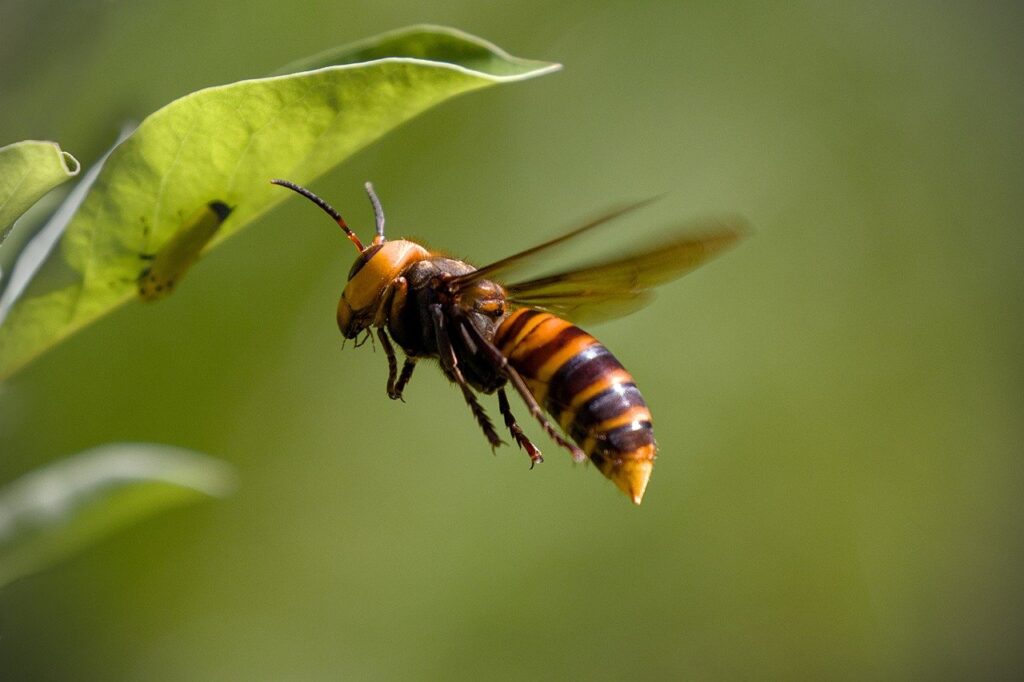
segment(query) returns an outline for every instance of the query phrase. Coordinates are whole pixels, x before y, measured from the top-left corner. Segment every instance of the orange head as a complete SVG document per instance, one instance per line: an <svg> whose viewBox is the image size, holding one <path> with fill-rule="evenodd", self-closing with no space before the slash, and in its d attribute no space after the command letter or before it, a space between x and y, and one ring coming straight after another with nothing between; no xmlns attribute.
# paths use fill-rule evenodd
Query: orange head
<svg viewBox="0 0 1024 682"><path fill-rule="evenodd" d="M343 337L351 339L370 326L384 300L389 285L410 265L429 256L429 252L419 244L405 240L394 240L372 245L361 251L350 271L349 278L340 298L337 311L337 321Z"/></svg>
<svg viewBox="0 0 1024 682"><path fill-rule="evenodd" d="M324 200L307 189L289 181L276 179L271 182L293 190L311 200L332 217L356 248L359 254L351 269L337 309L337 319L340 331L345 338L352 339L372 324L391 284L411 264L429 256L429 252L419 244L405 240L386 241L384 235L384 217L381 205L370 182L364 186L375 210L376 234L371 244L365 247L357 236L348 226L340 214Z"/></svg>

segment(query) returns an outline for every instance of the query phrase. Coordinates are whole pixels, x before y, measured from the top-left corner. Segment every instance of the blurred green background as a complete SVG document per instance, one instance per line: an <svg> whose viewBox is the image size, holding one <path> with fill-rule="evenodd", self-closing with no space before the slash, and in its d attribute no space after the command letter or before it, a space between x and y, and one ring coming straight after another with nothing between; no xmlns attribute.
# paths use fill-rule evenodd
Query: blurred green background
<svg viewBox="0 0 1024 682"><path fill-rule="evenodd" d="M662 450L643 507L635 508L597 472L576 466L530 426L549 459L535 471L510 447L492 457L456 390L425 366L398 405L386 398L383 354L342 348L333 311L353 253L347 242L305 202L292 200L200 263L172 298L155 305L131 304L60 345L0 388L0 482L100 442L127 440L166 442L210 453L236 466L241 486L235 496L162 515L0 592L0 661L4 679L736 679L1020 677L1022 662L1022 459L1024 251L1024 48L1018 3L443 2L336 3L5 0L0 28L0 143L48 137L89 165L113 140L120 125L197 88L263 75L298 57L421 20L452 25L494 41L516 55L565 63L562 73L458 98L390 134L314 186L365 232L373 222L360 183L372 178L385 204L391 236L412 235L482 263L546 238L610 204L668 191L667 198L621 226L626 241L681 218L740 212L756 226L754 237L706 268L664 289L653 307L593 329L634 373L653 409Z"/></svg>

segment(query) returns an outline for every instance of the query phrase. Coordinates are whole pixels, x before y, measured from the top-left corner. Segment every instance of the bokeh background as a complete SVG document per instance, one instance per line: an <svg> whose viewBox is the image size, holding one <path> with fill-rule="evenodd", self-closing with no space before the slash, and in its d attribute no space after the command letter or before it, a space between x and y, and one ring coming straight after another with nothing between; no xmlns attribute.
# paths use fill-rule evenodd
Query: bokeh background
<svg viewBox="0 0 1024 682"><path fill-rule="evenodd" d="M88 165L112 142L120 125L197 88L263 75L299 56L422 20L453 25L494 41L516 55L564 62L561 74L461 97L412 121L314 185L356 225L372 224L360 183L375 180L394 236L404 232L482 263L532 244L615 202L668 192L657 205L622 223L622 240L641 239L650 227L697 216L740 212L757 230L741 247L663 291L653 307L593 329L636 375L654 411L662 452L643 506L635 509L611 484L548 445L548 461L535 471L510 447L492 457L456 390L424 366L399 405L386 398L383 354L342 349L333 311L353 253L334 228L304 202L292 200L203 260L172 298L155 305L130 304L48 353L0 388L0 481L101 442L131 440L166 442L208 452L236 466L241 486L233 497L163 514L0 592L0 662L4 679L878 679L1016 677L1024 675L1021 590L1024 246L1024 52L1018 3L443 2L337 3L4 0L0 25L0 144L27 138L54 139Z"/></svg>

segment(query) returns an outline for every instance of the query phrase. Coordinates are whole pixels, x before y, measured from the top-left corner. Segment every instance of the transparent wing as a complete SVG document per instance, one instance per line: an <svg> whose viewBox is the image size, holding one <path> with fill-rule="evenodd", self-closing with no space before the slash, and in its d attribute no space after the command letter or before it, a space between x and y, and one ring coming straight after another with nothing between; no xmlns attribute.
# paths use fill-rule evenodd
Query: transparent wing
<svg viewBox="0 0 1024 682"><path fill-rule="evenodd" d="M651 203L655 197L631 204L615 208L560 236L528 249L492 263L467 274L454 278L451 284L456 288L464 288L471 283L482 279L497 280L507 279L512 272L523 267L528 267L535 259L551 249L579 236L614 219Z"/></svg>
<svg viewBox="0 0 1024 682"><path fill-rule="evenodd" d="M652 288L682 276L737 242L748 230L743 220L735 219L729 221L711 222L679 229L676 234L633 253L611 257L579 268L510 284L503 284L509 301L517 305L538 308L574 321L595 321L625 315L649 303L653 297ZM553 242L548 243L499 262L518 261ZM561 239L580 234L579 230ZM622 215L623 210L611 216Z"/></svg>

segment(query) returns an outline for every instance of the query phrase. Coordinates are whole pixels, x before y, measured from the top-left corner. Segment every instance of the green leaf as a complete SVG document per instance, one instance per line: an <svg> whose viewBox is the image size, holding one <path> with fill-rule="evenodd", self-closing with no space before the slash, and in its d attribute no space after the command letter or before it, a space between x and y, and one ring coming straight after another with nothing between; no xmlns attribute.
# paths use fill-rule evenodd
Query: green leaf
<svg viewBox="0 0 1024 682"><path fill-rule="evenodd" d="M50 217L28 239L24 240L13 262L13 266L0 296L0 326L6 318L14 302L16 302L41 266L45 263L55 245L63 234L65 229L87 195L112 151L134 130L134 126L125 126L119 135L116 144L105 152L81 178L56 209L52 211ZM34 210L46 202L40 201Z"/></svg>
<svg viewBox="0 0 1024 682"><path fill-rule="evenodd" d="M79 172L80 164L72 155L61 150L58 144L53 142L27 140L0 148L0 244L5 240L16 220L45 194Z"/></svg>
<svg viewBox="0 0 1024 682"><path fill-rule="evenodd" d="M106 445L77 454L29 473L0 489L0 588L20 577L43 569L120 529L163 510L213 496L223 496L233 491L234 479L230 467L221 461L190 451L164 445L119 443Z"/></svg>
<svg viewBox="0 0 1024 682"><path fill-rule="evenodd" d="M149 116L128 139L115 149L58 245L0 327L0 378L8 375L68 335L139 294L135 283L145 265L140 254L156 254L201 208L211 202L223 202L234 209L207 247L213 247L291 195L268 181L280 176L305 185L404 121L452 96L497 84L518 81L556 70L559 65L513 58L486 41L449 29L422 25L390 33L304 62L317 69L211 88L187 95Z"/></svg>

